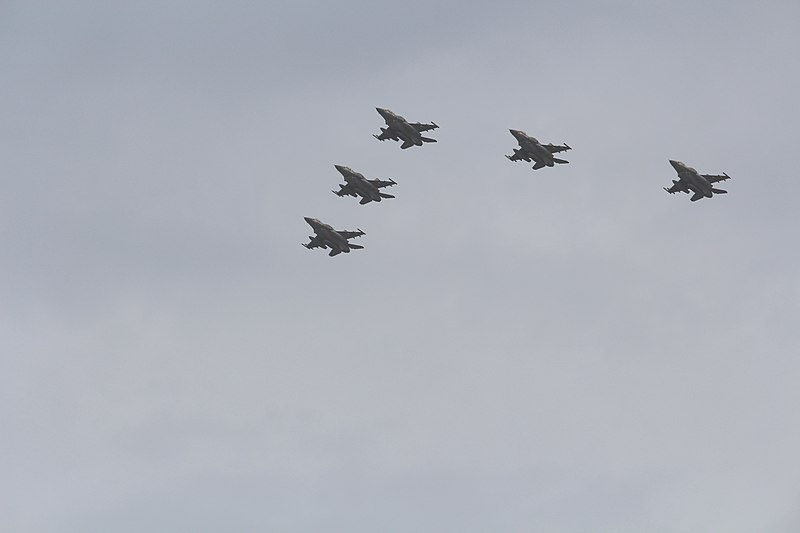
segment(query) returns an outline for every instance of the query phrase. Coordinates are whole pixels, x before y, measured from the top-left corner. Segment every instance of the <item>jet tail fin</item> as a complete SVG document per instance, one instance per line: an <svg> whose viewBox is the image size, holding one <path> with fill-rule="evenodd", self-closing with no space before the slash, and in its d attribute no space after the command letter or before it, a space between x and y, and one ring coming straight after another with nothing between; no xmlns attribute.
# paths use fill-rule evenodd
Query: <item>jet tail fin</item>
<svg viewBox="0 0 800 533"><path fill-rule="evenodd" d="M435 139L425 137L421 137L421 140L424 142L430 143L433 142L437 142L437 140Z"/></svg>
<svg viewBox="0 0 800 533"><path fill-rule="evenodd" d="M555 163L562 164L568 164L569 162L565 160L557 158L553 158L553 160Z"/></svg>
<svg viewBox="0 0 800 533"><path fill-rule="evenodd" d="M533 170L537 170L542 168L546 166L544 164L540 162L536 162L534 166L533 164Z"/></svg>
<svg viewBox="0 0 800 533"><path fill-rule="evenodd" d="M714 188L711 189L714 194L726 194L728 191L720 189Z"/></svg>

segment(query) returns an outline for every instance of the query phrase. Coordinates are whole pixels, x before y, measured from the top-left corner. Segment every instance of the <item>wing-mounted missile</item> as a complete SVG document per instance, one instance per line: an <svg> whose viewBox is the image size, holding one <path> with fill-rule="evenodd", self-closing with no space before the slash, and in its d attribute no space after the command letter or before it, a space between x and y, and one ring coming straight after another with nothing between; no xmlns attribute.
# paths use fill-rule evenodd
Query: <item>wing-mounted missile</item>
<svg viewBox="0 0 800 533"><path fill-rule="evenodd" d="M516 161L520 159L525 159L524 155L521 155L521 149L515 149L517 148L513 149L513 155L509 156L510 155L505 155L505 157L511 161Z"/></svg>
<svg viewBox="0 0 800 533"><path fill-rule="evenodd" d="M664 190L669 193L672 194L681 190L682 189L677 188L679 181L677 180L672 180L673 186L670 188L666 188L665 186Z"/></svg>

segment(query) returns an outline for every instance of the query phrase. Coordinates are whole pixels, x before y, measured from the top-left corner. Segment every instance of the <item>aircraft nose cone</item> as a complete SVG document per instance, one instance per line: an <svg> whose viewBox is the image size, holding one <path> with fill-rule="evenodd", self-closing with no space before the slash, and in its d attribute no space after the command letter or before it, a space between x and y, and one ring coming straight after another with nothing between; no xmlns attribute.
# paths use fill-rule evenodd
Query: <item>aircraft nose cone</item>
<svg viewBox="0 0 800 533"><path fill-rule="evenodd" d="M337 170L341 173L344 173L344 166L340 165L334 165Z"/></svg>
<svg viewBox="0 0 800 533"><path fill-rule="evenodd" d="M310 217L304 217L304 219L308 224L313 226L313 223L314 219Z"/></svg>

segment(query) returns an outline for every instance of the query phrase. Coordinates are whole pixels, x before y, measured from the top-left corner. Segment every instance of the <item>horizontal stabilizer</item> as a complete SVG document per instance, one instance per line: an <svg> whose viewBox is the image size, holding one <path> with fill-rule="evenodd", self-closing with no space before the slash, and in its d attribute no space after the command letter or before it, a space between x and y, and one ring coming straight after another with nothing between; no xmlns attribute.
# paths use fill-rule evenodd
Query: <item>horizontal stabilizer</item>
<svg viewBox="0 0 800 533"><path fill-rule="evenodd" d="M352 249L363 249L364 247L365 246L354 244L349 244L349 247Z"/></svg>
<svg viewBox="0 0 800 533"><path fill-rule="evenodd" d="M536 162L534 166L532 167L534 171L542 168L545 166L544 164L540 162Z"/></svg>
<svg viewBox="0 0 800 533"><path fill-rule="evenodd" d="M408 141L404 141L402 145L401 144L401 149L406 149L414 145L413 143Z"/></svg>
<svg viewBox="0 0 800 533"><path fill-rule="evenodd" d="M362 205L363 205L373 200L369 197L363 197L359 203Z"/></svg>
<svg viewBox="0 0 800 533"><path fill-rule="evenodd" d="M387 193L379 193L382 198L394 198L396 197L392 195Z"/></svg>
<svg viewBox="0 0 800 533"><path fill-rule="evenodd" d="M695 194L691 197L690 201L694 202L704 197L704 195L700 192L695 192Z"/></svg>
<svg viewBox="0 0 800 533"><path fill-rule="evenodd" d="M714 188L711 189L714 194L726 194L728 191L720 189Z"/></svg>
<svg viewBox="0 0 800 533"><path fill-rule="evenodd" d="M431 143L433 142L437 142L437 140L435 139L424 137L420 137L423 142Z"/></svg>
<svg viewBox="0 0 800 533"><path fill-rule="evenodd" d="M562 164L568 164L569 162L565 160L557 158L553 158L553 160L555 163Z"/></svg>

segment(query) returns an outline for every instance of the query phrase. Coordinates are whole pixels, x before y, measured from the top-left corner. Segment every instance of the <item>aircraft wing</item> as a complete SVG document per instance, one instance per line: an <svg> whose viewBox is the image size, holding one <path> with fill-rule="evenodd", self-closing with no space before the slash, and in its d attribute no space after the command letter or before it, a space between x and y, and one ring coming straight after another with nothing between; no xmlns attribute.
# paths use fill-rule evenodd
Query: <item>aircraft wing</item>
<svg viewBox="0 0 800 533"><path fill-rule="evenodd" d="M678 192L684 192L689 193L690 191L688 187L685 182L681 179L682 180L673 180L673 185L668 188L663 189L671 194Z"/></svg>
<svg viewBox="0 0 800 533"><path fill-rule="evenodd" d="M439 126L434 123L429 124L417 123L411 123L410 125L414 128L419 132L423 132L439 128L437 127Z"/></svg>
<svg viewBox="0 0 800 533"><path fill-rule="evenodd" d="M358 230L354 232L352 231L337 231L337 233L346 239L350 240L349 239L361 236L366 234L362 230Z"/></svg>
<svg viewBox="0 0 800 533"><path fill-rule="evenodd" d="M387 187L392 186L397 184L394 180L390 179L388 181L384 180L376 179L370 179L372 180L367 180L374 185L379 188Z"/></svg>
<svg viewBox="0 0 800 533"><path fill-rule="evenodd" d="M714 183L730 179L731 178L727 174L723 173L723 175L707 175L703 174L702 176L710 183Z"/></svg>
<svg viewBox="0 0 800 533"><path fill-rule="evenodd" d="M332 191L337 195L341 197L345 196L349 196L358 197L353 187L349 184L340 184L340 191Z"/></svg>
<svg viewBox="0 0 800 533"><path fill-rule="evenodd" d="M319 248L317 247L327 248L327 247L319 236L315 236L311 237L310 242L306 244L303 244L303 246L309 249Z"/></svg>
<svg viewBox="0 0 800 533"><path fill-rule="evenodd" d="M571 146L570 148L566 143L563 145L556 145L550 144L542 145L551 153L556 153L564 151L571 150Z"/></svg>
<svg viewBox="0 0 800 533"><path fill-rule="evenodd" d="M398 140L398 137L394 134L390 128L381 128L381 135L372 135L377 139L382 141L389 140Z"/></svg>
<svg viewBox="0 0 800 533"><path fill-rule="evenodd" d="M522 149L516 150L518 149L514 149L514 154L510 156L506 155L507 158L512 161L516 161L521 160L530 161L530 158L526 155Z"/></svg>

